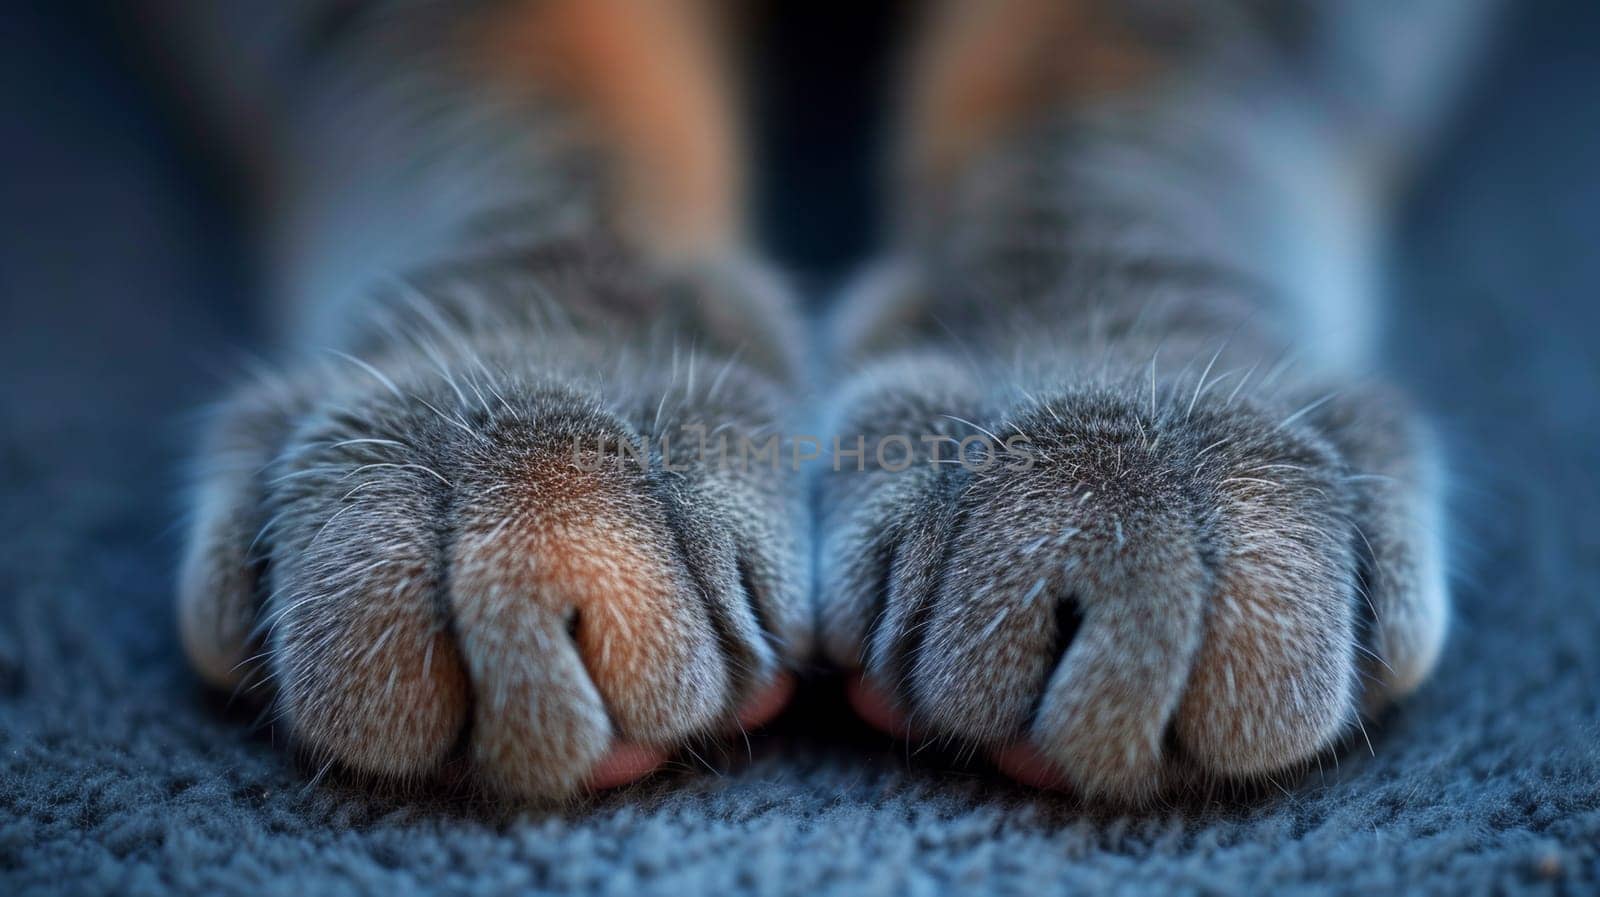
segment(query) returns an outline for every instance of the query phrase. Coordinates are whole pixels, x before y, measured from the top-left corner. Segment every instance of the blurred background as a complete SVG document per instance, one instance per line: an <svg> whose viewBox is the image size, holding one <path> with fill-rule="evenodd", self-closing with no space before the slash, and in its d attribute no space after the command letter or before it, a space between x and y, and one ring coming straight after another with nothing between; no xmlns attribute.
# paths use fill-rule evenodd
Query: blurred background
<svg viewBox="0 0 1600 897"><path fill-rule="evenodd" d="M0 39L0 354L5 369L1 407L7 433L68 421L113 397L117 408L139 407L149 429L166 433L168 417L214 394L236 348L253 344L262 321L236 167L213 154L141 35L129 3L43 1L6 4ZM1595 217L1600 211L1600 5L1582 0L1542 0L1514 5L1474 89L1407 204L1396 241L1394 337L1408 348L1395 361L1430 368L1423 346L1482 341L1475 351L1501 352L1505 327L1539 332L1553 342L1545 356L1582 359L1600 283ZM757 218L767 250L797 273L817 297L870 251L881 218L875 191L894 21L904 2L848 4L773 3L749 50L760 153ZM1485 398L1442 392L1432 397L1445 409L1470 410ZM1580 371L1551 371L1550 390L1576 389ZM1577 393L1553 400L1577 414Z"/></svg>

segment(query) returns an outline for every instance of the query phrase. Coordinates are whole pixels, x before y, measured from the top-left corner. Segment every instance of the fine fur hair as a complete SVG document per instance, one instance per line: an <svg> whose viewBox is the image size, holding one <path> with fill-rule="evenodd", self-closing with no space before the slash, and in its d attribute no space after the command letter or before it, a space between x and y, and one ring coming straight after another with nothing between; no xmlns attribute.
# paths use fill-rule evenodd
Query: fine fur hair
<svg viewBox="0 0 1600 897"><path fill-rule="evenodd" d="M458 756L496 793L532 799L574 795L617 742L670 750L738 723L742 704L820 650L882 693L916 731L1002 756L1022 745L1034 759L1027 778L1125 802L1198 783L1266 776L1310 762L1429 674L1448 628L1438 463L1425 428L1400 397L1370 376L1375 262L1387 199L1426 135L1479 16L1476 3L1422 2L1392 13L1382 4L1248 0L1186 4L986 0L926 3L904 80L893 248L840 304L827 327L829 433L875 460L890 441L909 446L912 465L826 471L814 481L706 456L684 432L787 445L807 394L808 333L783 287L742 242L737 105L716 48L725 15L693 0L306 3L262 9L198 3L178 16L202 49L264 36L219 101L223 128L265 171L275 287L305 350L262 374L224 403L202 447L178 608L185 648L208 682L262 693L313 760L403 781L427 777ZM1431 35L1424 53L1393 30ZM981 435L979 458L951 455Z"/></svg>
<svg viewBox="0 0 1600 897"><path fill-rule="evenodd" d="M674 3L557 2L284 7L275 67L306 70L294 78L264 78L251 98L275 130L261 138L274 198L278 285L306 351L246 385L222 406L200 452L193 520L180 578L179 623L194 667L213 685L271 694L274 712L312 760L399 780L423 779L460 756L499 795L557 799L577 792L614 742L671 749L703 734L735 727L739 705L811 652L809 521L797 478L705 459L686 430L755 441L788 433L801 327L779 282L738 246L726 197L672 193L703 178L664 163L703 164L705 138L732 139L729 120L686 132L630 104L639 80L682 115L728 115L722 99L703 95L714 62ZM218 6L190 11L239 36L264 12ZM637 31L647 10L684 34ZM645 143L647 171L630 168Z"/></svg>
<svg viewBox="0 0 1600 897"><path fill-rule="evenodd" d="M996 0L935 5L908 77L898 239L889 258L863 280L832 321L832 349L850 363L833 408L839 434L865 434L868 458L893 434L942 433L944 441L917 444L919 464L904 473L846 468L827 477L821 495L821 644L836 663L861 669L912 731L1004 757L1023 747L1024 779L1063 785L1082 795L1138 802L1160 791L1259 778L1301 767L1360 727L1360 718L1414 689L1434 665L1448 626L1437 459L1426 429L1395 393L1369 377L1375 256L1385 204L1406 161L1414 155L1471 31L1469 4L1419 4L1400 11L1339 3L1109 3ZM1390 28L1431 35L1428 52L1395 49ZM990 455L953 460L965 440Z"/></svg>

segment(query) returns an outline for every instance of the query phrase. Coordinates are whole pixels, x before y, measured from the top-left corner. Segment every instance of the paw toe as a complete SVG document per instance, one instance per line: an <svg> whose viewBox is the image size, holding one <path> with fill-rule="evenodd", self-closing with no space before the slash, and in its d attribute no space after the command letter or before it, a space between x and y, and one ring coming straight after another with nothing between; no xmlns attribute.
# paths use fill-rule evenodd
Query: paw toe
<svg viewBox="0 0 1600 897"><path fill-rule="evenodd" d="M567 458L523 458L512 475L495 477L504 487L459 510L452 554L450 604L478 697L473 736L475 757L505 791L548 795L569 792L591 775L609 781L644 765L644 755L711 726L726 710L728 694L727 672L708 615L656 508L645 493L576 467ZM633 747L608 761L615 740Z"/></svg>

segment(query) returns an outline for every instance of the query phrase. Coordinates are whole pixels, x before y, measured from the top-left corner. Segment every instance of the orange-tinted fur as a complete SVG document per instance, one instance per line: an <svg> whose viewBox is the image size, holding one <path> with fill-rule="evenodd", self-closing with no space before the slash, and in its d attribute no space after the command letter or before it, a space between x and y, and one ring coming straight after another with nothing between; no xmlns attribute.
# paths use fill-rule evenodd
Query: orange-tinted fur
<svg viewBox="0 0 1600 897"><path fill-rule="evenodd" d="M723 247L735 235L740 201L739 163L728 92L715 45L713 12L693 0L518 0L472 26L467 51L496 79L517 88L548 92L580 112L621 166L619 203L623 226L647 248L670 256L693 255Z"/></svg>
<svg viewBox="0 0 1600 897"><path fill-rule="evenodd" d="M906 166L917 186L924 189L949 179L973 154L1001 139L1043 105L1064 99L1085 98L1134 87L1155 71L1159 64L1150 47L1140 45L1116 20L1116 13L1095 0L942 0L928 10L923 39L914 57L906 134L911 138Z"/></svg>

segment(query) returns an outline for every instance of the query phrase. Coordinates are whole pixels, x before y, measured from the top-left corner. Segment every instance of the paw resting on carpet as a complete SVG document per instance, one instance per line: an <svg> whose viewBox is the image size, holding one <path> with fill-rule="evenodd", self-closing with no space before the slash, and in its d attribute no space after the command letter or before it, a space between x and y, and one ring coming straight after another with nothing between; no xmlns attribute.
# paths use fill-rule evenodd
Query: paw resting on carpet
<svg viewBox="0 0 1600 897"><path fill-rule="evenodd" d="M1446 600L1424 458L1410 423L1387 395L1354 390L1325 400L1306 393L1275 394L1206 383L1075 385L1011 392L972 376L963 364L921 360L887 362L861 374L846 419L869 432L925 423L945 437L907 469L834 472L825 487L822 593L823 644L837 663L862 670L851 697L862 716L888 730L989 751L1002 769L1020 781L1122 800L1141 800L1161 789L1200 781L1267 776L1303 764L1357 728L1359 715L1413 689L1435 662L1444 632ZM968 458L953 457L967 439Z"/></svg>
<svg viewBox="0 0 1600 897"><path fill-rule="evenodd" d="M684 741L759 724L782 708L792 681L783 668L808 650L810 617L789 500L771 481L683 458L664 473L657 457L642 468L619 454L620 439L638 442L642 426L711 413L726 423L759 418L759 377L715 384L620 376L614 384L672 383L667 395L641 395L579 375L563 379L517 355L500 367L477 356L435 367L400 352L394 359L317 365L248 390L226 406L206 448L191 540L181 576L179 615L184 644L196 668L214 685L270 693L295 742L314 760L398 780L422 779L459 754L497 794L546 798L623 783L653 770ZM648 408L640 424L615 409Z"/></svg>

